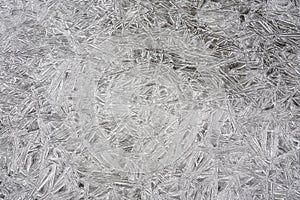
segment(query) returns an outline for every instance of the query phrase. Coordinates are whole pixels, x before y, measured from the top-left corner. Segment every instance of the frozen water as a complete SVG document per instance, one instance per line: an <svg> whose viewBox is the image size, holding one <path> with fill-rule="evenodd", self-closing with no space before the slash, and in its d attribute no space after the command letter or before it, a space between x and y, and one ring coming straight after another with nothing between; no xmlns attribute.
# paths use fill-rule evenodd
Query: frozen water
<svg viewBox="0 0 300 200"><path fill-rule="evenodd" d="M0 199L11 200L92 200L176 200L300 200L300 195L300 83L300 0L257 0L253 1L235 0L115 0L1 0L0 6Z"/></svg>

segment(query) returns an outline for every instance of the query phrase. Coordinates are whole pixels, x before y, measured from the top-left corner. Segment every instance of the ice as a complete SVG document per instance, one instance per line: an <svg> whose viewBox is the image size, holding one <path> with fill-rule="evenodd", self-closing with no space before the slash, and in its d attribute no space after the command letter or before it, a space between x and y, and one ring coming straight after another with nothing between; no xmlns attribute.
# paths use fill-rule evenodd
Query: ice
<svg viewBox="0 0 300 200"><path fill-rule="evenodd" d="M0 199L11 200L36 200L40 199L75 200L126 200L296 200L300 199L300 90L300 29L299 12L300 4L298 0L258 0L252 1L236 0L113 0L1 0L0 5Z"/></svg>

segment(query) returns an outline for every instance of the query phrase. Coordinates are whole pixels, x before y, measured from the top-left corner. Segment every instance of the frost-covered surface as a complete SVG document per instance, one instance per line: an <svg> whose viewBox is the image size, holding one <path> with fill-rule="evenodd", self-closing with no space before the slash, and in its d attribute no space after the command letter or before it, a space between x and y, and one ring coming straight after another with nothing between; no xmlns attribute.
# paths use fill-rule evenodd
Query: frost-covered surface
<svg viewBox="0 0 300 200"><path fill-rule="evenodd" d="M300 4L298 0L102 0L0 0L0 199L15 200L172 200L300 200L300 195L300 51Z"/></svg>

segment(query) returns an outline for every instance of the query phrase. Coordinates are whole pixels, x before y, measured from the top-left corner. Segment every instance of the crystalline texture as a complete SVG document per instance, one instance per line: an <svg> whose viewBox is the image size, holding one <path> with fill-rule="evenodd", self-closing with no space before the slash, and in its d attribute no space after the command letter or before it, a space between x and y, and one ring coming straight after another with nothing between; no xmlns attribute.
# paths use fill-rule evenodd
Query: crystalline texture
<svg viewBox="0 0 300 200"><path fill-rule="evenodd" d="M51 0L5 0L0 2L0 199L14 200L61 199L85 200L89 199L106 200L254 200L300 200L300 90L300 29L299 12L300 2L296 0L257 0L253 1L233 0L69 0L62 1Z"/></svg>

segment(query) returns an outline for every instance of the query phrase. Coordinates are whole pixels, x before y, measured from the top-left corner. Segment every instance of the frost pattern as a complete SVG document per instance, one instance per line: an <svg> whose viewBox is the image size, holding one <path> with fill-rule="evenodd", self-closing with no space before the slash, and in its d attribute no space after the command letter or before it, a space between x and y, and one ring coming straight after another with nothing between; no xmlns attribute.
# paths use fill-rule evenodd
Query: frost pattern
<svg viewBox="0 0 300 200"><path fill-rule="evenodd" d="M300 81L300 4L299 0L169 0L13 0L1 0L0 6L0 199L9 200L91 200L176 200L300 200L300 93L299 89Z"/></svg>

